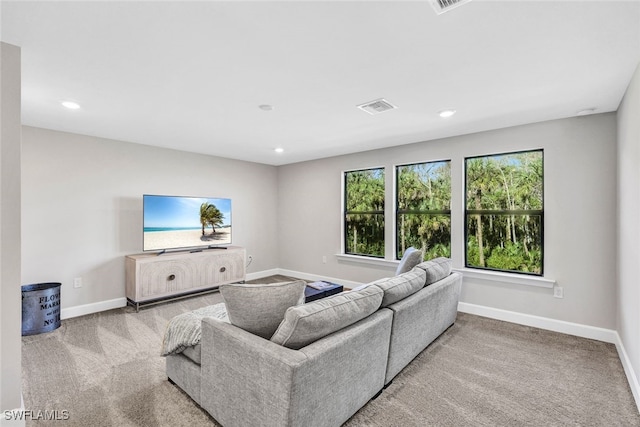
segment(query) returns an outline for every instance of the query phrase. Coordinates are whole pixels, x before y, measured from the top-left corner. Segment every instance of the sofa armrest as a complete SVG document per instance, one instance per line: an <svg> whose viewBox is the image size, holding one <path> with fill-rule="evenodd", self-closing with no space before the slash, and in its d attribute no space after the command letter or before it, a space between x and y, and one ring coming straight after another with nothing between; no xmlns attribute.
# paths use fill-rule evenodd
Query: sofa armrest
<svg viewBox="0 0 640 427"><path fill-rule="evenodd" d="M377 312L357 323L328 336L300 350L286 348L254 335L232 325L208 319L203 320L201 345L202 361L201 406L226 427L253 425L272 426L288 426L339 425L345 421L371 398L384 384L392 317L391 312L385 309Z"/></svg>
<svg viewBox="0 0 640 427"><path fill-rule="evenodd" d="M242 420L252 420L245 425L260 425L263 421L262 417L286 418L291 381L296 367L303 363L306 358L304 354L280 346L232 325L203 318L201 344L201 406L206 410L219 422L226 426L237 424ZM270 408L272 414L266 414L266 408Z"/></svg>

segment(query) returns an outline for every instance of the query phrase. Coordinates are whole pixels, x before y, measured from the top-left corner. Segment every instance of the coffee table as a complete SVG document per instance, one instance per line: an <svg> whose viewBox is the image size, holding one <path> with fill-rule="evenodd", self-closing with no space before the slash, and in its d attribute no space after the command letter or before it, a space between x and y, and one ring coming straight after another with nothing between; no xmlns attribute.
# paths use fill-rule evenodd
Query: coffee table
<svg viewBox="0 0 640 427"><path fill-rule="evenodd" d="M321 289L317 289L311 286L306 285L305 292L305 303L313 301L333 295L337 294L343 291L343 286L341 285L325 281L321 281L313 283L320 283L327 284L327 286Z"/></svg>

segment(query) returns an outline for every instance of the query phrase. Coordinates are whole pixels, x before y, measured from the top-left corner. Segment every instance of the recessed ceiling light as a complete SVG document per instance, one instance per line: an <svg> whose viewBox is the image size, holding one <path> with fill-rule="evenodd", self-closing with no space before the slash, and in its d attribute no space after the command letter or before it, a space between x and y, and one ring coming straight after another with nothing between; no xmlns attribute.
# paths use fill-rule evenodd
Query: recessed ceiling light
<svg viewBox="0 0 640 427"><path fill-rule="evenodd" d="M456 110L450 109L446 110L443 110L439 112L439 116L442 118L448 118L452 116L456 113Z"/></svg>
<svg viewBox="0 0 640 427"><path fill-rule="evenodd" d="M259 105L259 108L264 111L269 111L273 110L274 107L272 105L266 104L261 104L263 105Z"/></svg>
<svg viewBox="0 0 640 427"><path fill-rule="evenodd" d="M69 109L79 109L80 107L81 106L77 103L72 101L64 101L60 103L65 107Z"/></svg>
<svg viewBox="0 0 640 427"><path fill-rule="evenodd" d="M274 151L277 153L283 153L284 151L284 149L280 147L277 148L276 147Z"/></svg>
<svg viewBox="0 0 640 427"><path fill-rule="evenodd" d="M594 108L589 108L587 109L581 110L577 112L577 116L582 116L589 115L594 113L596 109Z"/></svg>

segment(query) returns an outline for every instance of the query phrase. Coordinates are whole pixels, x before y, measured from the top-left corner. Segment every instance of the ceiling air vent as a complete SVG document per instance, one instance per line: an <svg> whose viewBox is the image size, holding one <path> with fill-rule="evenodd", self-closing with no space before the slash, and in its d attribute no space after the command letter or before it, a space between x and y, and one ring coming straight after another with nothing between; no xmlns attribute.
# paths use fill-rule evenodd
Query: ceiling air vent
<svg viewBox="0 0 640 427"><path fill-rule="evenodd" d="M471 1L472 0L429 0L438 15L448 11Z"/></svg>
<svg viewBox="0 0 640 427"><path fill-rule="evenodd" d="M368 102L364 104L359 105L356 107L372 115L378 114L384 112L398 108L398 107L381 98L373 101Z"/></svg>

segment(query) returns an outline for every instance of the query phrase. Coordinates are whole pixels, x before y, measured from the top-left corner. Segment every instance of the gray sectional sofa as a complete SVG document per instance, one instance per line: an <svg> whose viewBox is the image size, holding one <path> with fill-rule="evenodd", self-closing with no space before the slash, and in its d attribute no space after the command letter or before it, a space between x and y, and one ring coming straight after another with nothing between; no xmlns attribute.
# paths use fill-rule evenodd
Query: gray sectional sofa
<svg viewBox="0 0 640 427"><path fill-rule="evenodd" d="M340 426L388 385L399 372L455 321L462 279L461 273L451 272L450 259L438 258L418 265L410 271L391 278L379 280L347 292L306 304L293 305L285 310L284 317L271 337L260 336L233 324L234 316L229 313L230 320L202 317L200 344L166 355L167 376L223 426Z"/></svg>

